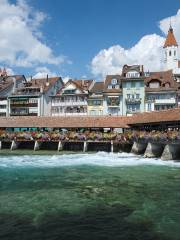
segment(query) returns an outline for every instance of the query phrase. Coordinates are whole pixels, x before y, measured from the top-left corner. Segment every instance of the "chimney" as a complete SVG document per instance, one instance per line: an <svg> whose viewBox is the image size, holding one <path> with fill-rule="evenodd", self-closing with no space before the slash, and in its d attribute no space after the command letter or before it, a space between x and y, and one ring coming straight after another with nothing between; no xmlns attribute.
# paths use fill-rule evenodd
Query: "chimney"
<svg viewBox="0 0 180 240"><path fill-rule="evenodd" d="M47 73L46 82L46 86L49 86L49 80L48 75Z"/></svg>

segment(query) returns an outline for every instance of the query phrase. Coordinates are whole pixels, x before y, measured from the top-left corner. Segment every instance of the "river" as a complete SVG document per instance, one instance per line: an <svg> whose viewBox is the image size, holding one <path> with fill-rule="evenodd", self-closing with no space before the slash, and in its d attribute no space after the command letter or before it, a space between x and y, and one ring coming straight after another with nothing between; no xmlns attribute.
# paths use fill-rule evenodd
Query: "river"
<svg viewBox="0 0 180 240"><path fill-rule="evenodd" d="M0 240L37 240L41 239L54 240L56 239L65 240L73 239L104 240L108 239L139 240L179 240L180 234L180 162L168 161L163 161L159 159L146 159L141 156L125 153L107 153L103 152L86 154L77 153L61 154L58 155L45 153L41 155L30 154L26 152L19 154L16 151L11 154L4 154L0 155Z"/></svg>

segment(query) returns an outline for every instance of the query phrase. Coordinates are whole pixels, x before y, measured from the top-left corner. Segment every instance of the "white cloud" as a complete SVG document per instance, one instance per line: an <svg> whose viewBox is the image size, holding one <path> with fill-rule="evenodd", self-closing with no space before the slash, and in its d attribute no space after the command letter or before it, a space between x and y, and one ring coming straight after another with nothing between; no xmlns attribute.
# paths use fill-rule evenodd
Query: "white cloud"
<svg viewBox="0 0 180 240"><path fill-rule="evenodd" d="M146 35L141 38L134 46L129 49L126 49L119 45L112 46L107 49L103 49L92 59L91 64L91 69L92 73L96 76L101 76L103 77L108 74L116 74L121 73L122 66L125 64L143 64L146 70L158 70L162 69L163 65L163 59L162 55L163 53L162 48L165 40L165 36L163 37L156 34L152 34L150 35ZM180 43L180 8L176 15L171 17L172 26L173 26L176 38ZM161 20L159 25L164 34L168 34L167 33L170 23L170 18L166 18Z"/></svg>
<svg viewBox="0 0 180 240"><path fill-rule="evenodd" d="M13 69L9 68L5 68L6 71L8 76L16 75L15 74L14 72ZM4 67L5 66L0 66L0 68L3 72Z"/></svg>
<svg viewBox="0 0 180 240"><path fill-rule="evenodd" d="M69 76L66 76L62 78L64 83L66 83L71 79L73 79Z"/></svg>
<svg viewBox="0 0 180 240"><path fill-rule="evenodd" d="M59 76L57 74L51 71L46 67L38 67L35 69L36 73L33 77L34 78L43 78L47 77L47 74L50 78L51 77Z"/></svg>
<svg viewBox="0 0 180 240"><path fill-rule="evenodd" d="M163 33L166 35L168 31L170 24L170 22L174 30L174 33L178 42L180 42L180 8L177 12L177 14L173 16L169 17L166 18L160 21L159 26Z"/></svg>
<svg viewBox="0 0 180 240"><path fill-rule="evenodd" d="M0 62L13 66L28 67L33 66L37 64L53 64L57 65L62 63L65 61L65 57L61 56L54 56L52 49L42 42L41 38L42 34L40 30L40 26L47 17L44 13L37 11L30 6L23 0L18 0L15 5L11 3L7 0L0 0L0 31L1 35L0 42Z"/></svg>

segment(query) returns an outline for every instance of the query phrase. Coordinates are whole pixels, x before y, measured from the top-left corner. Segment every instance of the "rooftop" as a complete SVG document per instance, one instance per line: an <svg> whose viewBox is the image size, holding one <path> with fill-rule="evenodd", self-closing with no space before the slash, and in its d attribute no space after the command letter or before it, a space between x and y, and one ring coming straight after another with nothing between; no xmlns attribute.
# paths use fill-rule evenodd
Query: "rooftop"
<svg viewBox="0 0 180 240"><path fill-rule="evenodd" d="M164 48L171 46L178 46L178 45L173 32L173 28L170 26L168 33L168 34L165 41Z"/></svg>

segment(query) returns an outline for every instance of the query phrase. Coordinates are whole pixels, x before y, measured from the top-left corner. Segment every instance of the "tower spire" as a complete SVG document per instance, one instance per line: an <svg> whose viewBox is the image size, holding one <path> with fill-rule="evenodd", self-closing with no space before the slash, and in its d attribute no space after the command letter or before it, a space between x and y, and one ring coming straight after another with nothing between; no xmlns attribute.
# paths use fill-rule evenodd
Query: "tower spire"
<svg viewBox="0 0 180 240"><path fill-rule="evenodd" d="M178 47L178 45L176 39L174 35L173 29L171 24L171 20L170 22L170 25L167 36L165 41L164 48L172 46L174 46Z"/></svg>

